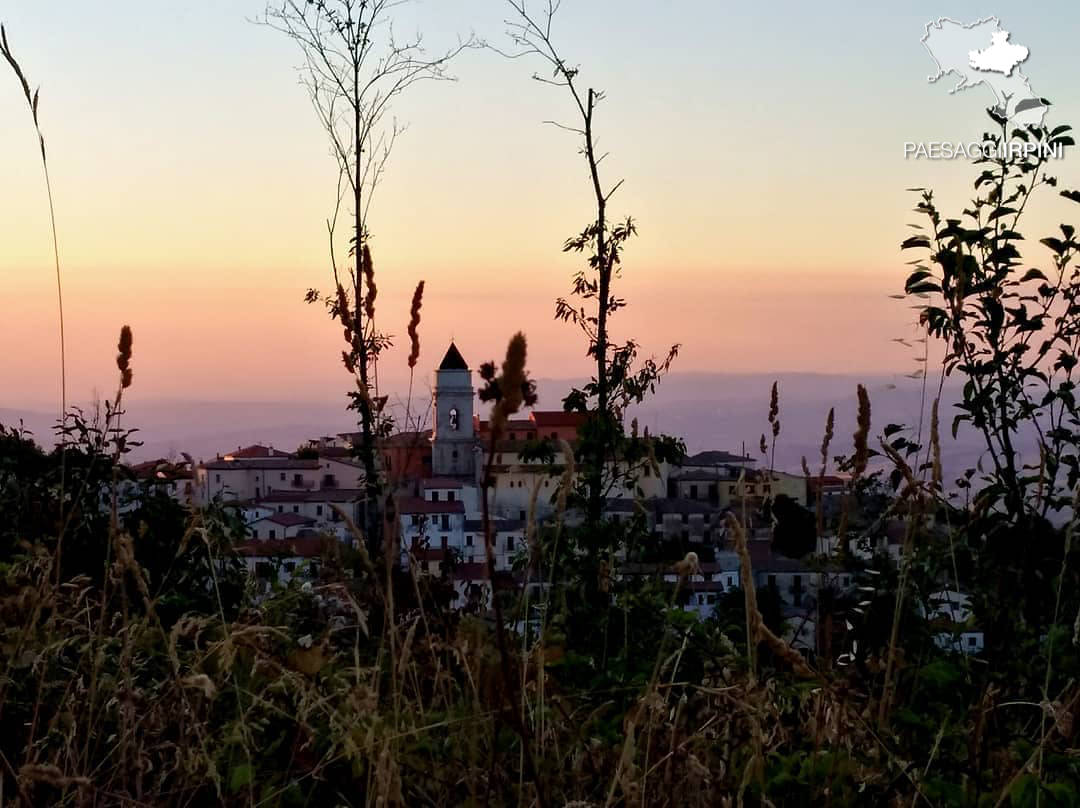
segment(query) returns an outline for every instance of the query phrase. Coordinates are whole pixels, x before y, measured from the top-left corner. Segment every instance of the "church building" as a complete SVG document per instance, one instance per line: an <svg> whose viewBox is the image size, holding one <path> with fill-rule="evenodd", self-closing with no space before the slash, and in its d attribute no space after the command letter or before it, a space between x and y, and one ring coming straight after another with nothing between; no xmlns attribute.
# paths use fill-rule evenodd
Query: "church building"
<svg viewBox="0 0 1080 808"><path fill-rule="evenodd" d="M435 477L462 478L475 479L476 465L475 453L476 439L474 428L474 392L470 369L453 341L435 374L434 386L432 452L432 472Z"/></svg>

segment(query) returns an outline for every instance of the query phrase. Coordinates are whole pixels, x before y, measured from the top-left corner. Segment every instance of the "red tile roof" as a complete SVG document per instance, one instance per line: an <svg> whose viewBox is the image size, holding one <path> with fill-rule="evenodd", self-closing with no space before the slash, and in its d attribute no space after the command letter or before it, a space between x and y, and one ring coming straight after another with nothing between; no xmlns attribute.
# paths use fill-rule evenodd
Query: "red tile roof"
<svg viewBox="0 0 1080 808"><path fill-rule="evenodd" d="M524 418L522 419L511 419L507 421L505 431L522 431L531 432L535 430L536 424L530 419ZM474 416L474 429L479 433L487 432L489 429L490 421L486 419L481 419L477 416Z"/></svg>
<svg viewBox="0 0 1080 808"><path fill-rule="evenodd" d="M587 415L583 413L558 411L533 411L529 418L535 423L538 428L547 427L578 427L585 422Z"/></svg>
<svg viewBox="0 0 1080 808"><path fill-rule="evenodd" d="M290 453L281 451L260 444L256 444L245 447L238 447L236 451L228 452L221 455L225 459L244 459L259 458L282 457L291 457Z"/></svg>

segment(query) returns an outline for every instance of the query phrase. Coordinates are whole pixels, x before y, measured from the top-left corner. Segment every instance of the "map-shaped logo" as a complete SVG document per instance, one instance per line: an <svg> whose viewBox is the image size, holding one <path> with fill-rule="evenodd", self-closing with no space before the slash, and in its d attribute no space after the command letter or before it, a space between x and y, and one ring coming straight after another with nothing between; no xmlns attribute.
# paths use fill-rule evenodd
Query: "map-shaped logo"
<svg viewBox="0 0 1080 808"><path fill-rule="evenodd" d="M968 25L943 17L927 24L921 41L937 66L937 72L928 79L932 83L949 74L955 75L960 81L948 91L953 93L982 84L992 92L996 103L987 109L1018 126L1040 126L1047 109L1047 103L1036 95L1019 67L1029 57L1028 47L1010 41L1010 32L1001 29L998 19L992 16Z"/></svg>

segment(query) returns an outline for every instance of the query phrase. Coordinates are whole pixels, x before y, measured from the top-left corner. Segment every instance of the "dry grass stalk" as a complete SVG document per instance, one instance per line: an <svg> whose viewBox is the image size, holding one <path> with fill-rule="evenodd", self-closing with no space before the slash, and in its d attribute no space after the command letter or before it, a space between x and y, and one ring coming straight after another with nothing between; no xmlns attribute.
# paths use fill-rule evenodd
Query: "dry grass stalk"
<svg viewBox="0 0 1080 808"><path fill-rule="evenodd" d="M413 295L410 310L410 316L407 331L410 341L410 350L408 361L410 372L415 368L420 354L420 347L418 329L421 317L421 311L425 283L422 279L417 285Z"/></svg>
<svg viewBox="0 0 1080 808"><path fill-rule="evenodd" d="M48 203L55 270L58 310L60 369L60 424L62 429L67 426L68 415L66 389L66 345L63 288L58 243L58 231L45 141L39 118L39 88L31 92L30 85L20 65L11 51L4 26L0 23L0 53L11 67L19 82L31 113L33 123L38 139ZM66 471L66 435L61 431L59 442L61 452L60 475L60 518L64 521L64 514Z"/></svg>
<svg viewBox="0 0 1080 808"><path fill-rule="evenodd" d="M853 460L853 479L860 477L866 470L869 457L869 436L871 425L871 410L869 397L865 387L860 383L857 387L858 406L857 421L857 429L853 436L855 448L855 452Z"/></svg>
<svg viewBox="0 0 1080 808"><path fill-rule="evenodd" d="M375 316L375 304L377 296L377 287L375 282L374 267L368 243L366 241L362 248L361 265L365 283L364 309L368 327L372 329Z"/></svg>
<svg viewBox="0 0 1080 808"><path fill-rule="evenodd" d="M127 324L122 327L118 345L117 366L121 373L120 387L123 389L130 387L133 379L130 363L132 352L133 337L131 329Z"/></svg>
<svg viewBox="0 0 1080 808"><path fill-rule="evenodd" d="M931 430L932 474L932 482L935 490L940 491L942 487L942 470L941 447L939 417L939 407L940 397L934 399L931 412Z"/></svg>
<svg viewBox="0 0 1080 808"><path fill-rule="evenodd" d="M728 528L732 534L736 552L739 556L741 585L743 589L748 628L748 652L751 663L751 682L757 678L754 668L755 647L762 642L779 658L787 662L798 675L809 678L817 676L799 653L792 648L766 626L758 607L746 532L739 520L729 514L727 520Z"/></svg>

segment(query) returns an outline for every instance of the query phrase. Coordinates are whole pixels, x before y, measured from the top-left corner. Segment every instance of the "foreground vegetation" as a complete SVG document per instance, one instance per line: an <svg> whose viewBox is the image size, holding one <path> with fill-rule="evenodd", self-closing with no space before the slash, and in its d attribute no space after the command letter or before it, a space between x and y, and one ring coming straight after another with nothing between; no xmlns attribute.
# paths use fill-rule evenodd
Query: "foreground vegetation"
<svg viewBox="0 0 1080 808"><path fill-rule="evenodd" d="M563 404L588 416L568 466L552 470L556 520L531 526L518 578L553 582L532 604L523 586L502 592L490 610L453 610L446 580L397 568L395 484L377 472L376 446L388 429L414 427L409 412L395 425L368 382L388 338L374 326L376 292L363 203L366 101L353 96L354 127L334 142L355 201L348 269L323 301L345 329L344 363L355 381L368 506L352 547L334 545L310 579L302 575L258 597L234 548L244 527L227 506L191 509L132 479L124 461L138 441L120 422L136 356L130 329L120 332L117 393L96 414L64 411L52 451L18 428L0 431L0 788L16 804L139 805L1069 805L1080 803L1080 764L1073 728L1080 702L1080 582L1073 538L1080 478L1080 423L1073 376L1080 354L1080 279L1072 265L1079 245L1069 224L1040 242L1050 255L1044 271L1021 260L1020 219L1034 193L1057 186L1037 154L979 161L973 202L955 219L940 212L931 191L918 191L916 230L903 246L917 255L904 294L919 308L926 424L872 426L871 403L862 387L852 445L843 449L830 414L818 469L803 463L808 482L840 469L850 482L837 513L744 509L730 517L724 542L740 556L742 587L725 594L712 619L699 621L682 609L683 586L698 561L684 546L658 550L642 518L613 522L604 517L604 492L681 455L678 440L638 433L626 411L649 395L676 356L639 362L637 342L613 340L609 318L625 304L612 289L635 223L612 220L593 142L599 93L584 88L550 42L551 25L513 2L514 38L527 55L543 57L576 106L596 208L586 227L564 245L586 260L555 315L581 328L596 375ZM773 594L754 590L746 521L775 516L775 545L826 570L842 568L856 575L856 596L825 587L818 597L829 635L809 660L791 650ZM535 401L524 336L516 335L502 362L481 369L494 441L509 417ZM986 646L977 656L944 651L925 615L928 595L943 588L967 592ZM370 46L369 3L285 5L278 25L295 37L312 18L362 56ZM981 465L950 481L941 472L950 427L977 431L987 448ZM993 137L1071 143L1067 127L1013 131L999 119ZM775 387L761 449L768 458L781 438L779 400ZM879 545L891 524L904 528L898 561L861 552ZM621 562L661 557L654 576L622 577ZM410 314L411 369L418 359L421 283ZM20 77L37 126L37 101L4 40L3 53ZM960 402L942 400L946 377L964 382ZM442 77L442 61L407 63ZM811 542L792 537L791 524L809 526ZM318 57L317 36L303 45Z"/></svg>

